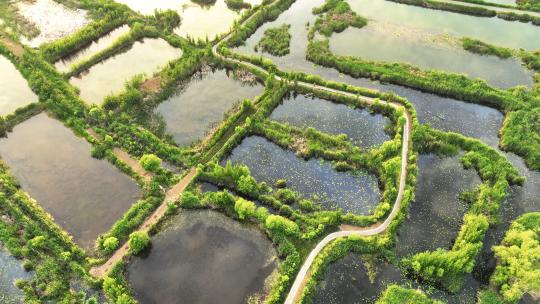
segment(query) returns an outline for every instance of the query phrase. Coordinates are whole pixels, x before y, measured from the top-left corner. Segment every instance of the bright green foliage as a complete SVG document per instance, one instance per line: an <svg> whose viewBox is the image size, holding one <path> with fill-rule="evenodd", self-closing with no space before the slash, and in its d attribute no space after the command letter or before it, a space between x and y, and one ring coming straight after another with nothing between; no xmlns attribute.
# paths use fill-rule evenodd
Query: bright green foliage
<svg viewBox="0 0 540 304"><path fill-rule="evenodd" d="M108 296L114 300L114 303L118 304L122 303L123 304L136 304L132 299L127 293L124 287L116 281L116 279L106 276L103 281L103 289Z"/></svg>
<svg viewBox="0 0 540 304"><path fill-rule="evenodd" d="M425 295L422 291L413 289L409 289L396 285L390 285L382 294L380 298L377 300L376 304L431 304L442 303L442 302L430 299L429 297Z"/></svg>
<svg viewBox="0 0 540 304"><path fill-rule="evenodd" d="M111 237L106 238L104 242L103 241L103 246L107 253L108 252L112 252L118 247L119 243L118 239L115 237L111 236Z"/></svg>
<svg viewBox="0 0 540 304"><path fill-rule="evenodd" d="M275 56L284 56L290 53L290 48L289 50L290 45L291 35L289 31L291 25L284 24L279 27L270 28L265 31L263 37L255 47L256 52L259 48L263 51Z"/></svg>
<svg viewBox="0 0 540 304"><path fill-rule="evenodd" d="M238 190L243 193L248 194L253 194L257 192L258 191L258 187L257 183L254 178L250 175L244 175L246 176L241 176L238 180L237 184L238 186Z"/></svg>
<svg viewBox="0 0 540 304"><path fill-rule="evenodd" d="M148 234L148 233L141 231L137 231L132 233L131 233L129 237L129 249L132 254L136 255L142 251L144 249L150 244L151 240Z"/></svg>
<svg viewBox="0 0 540 304"><path fill-rule="evenodd" d="M502 59L506 59L513 56L513 51L507 48L494 46L483 42L482 41L465 37L462 40L462 44L464 49L470 52L483 55L491 55L496 56Z"/></svg>
<svg viewBox="0 0 540 304"><path fill-rule="evenodd" d="M500 293L507 302L516 303L520 300L524 293L531 292L537 293L540 292L540 212L526 214L517 219L510 227L506 233L505 237L500 246L494 246L493 249L498 259L498 264L491 280L496 285L500 287Z"/></svg>
<svg viewBox="0 0 540 304"><path fill-rule="evenodd" d="M153 154L146 154L141 157L140 162L141 166L146 170L150 172L156 172L160 169L162 164L162 160L160 158Z"/></svg>
<svg viewBox="0 0 540 304"><path fill-rule="evenodd" d="M253 202L246 200L242 198L240 198L236 200L234 207L234 209L238 215L239 218L243 220L250 217L254 215L256 210L256 206Z"/></svg>
<svg viewBox="0 0 540 304"><path fill-rule="evenodd" d="M276 234L291 235L297 235L299 232L299 228L297 224L281 216L277 215L269 215L266 219L265 223L265 227L269 230Z"/></svg>
<svg viewBox="0 0 540 304"><path fill-rule="evenodd" d="M318 31L322 34L328 37L334 33L338 33L343 31L350 26L361 28L367 24L367 20L363 17L359 16L351 9L349 4L344 0L327 0L323 6L313 9L313 13L317 15L322 15L315 21L314 29Z"/></svg>
<svg viewBox="0 0 540 304"><path fill-rule="evenodd" d="M529 10L536 11L540 11L540 0L516 0L518 7Z"/></svg>

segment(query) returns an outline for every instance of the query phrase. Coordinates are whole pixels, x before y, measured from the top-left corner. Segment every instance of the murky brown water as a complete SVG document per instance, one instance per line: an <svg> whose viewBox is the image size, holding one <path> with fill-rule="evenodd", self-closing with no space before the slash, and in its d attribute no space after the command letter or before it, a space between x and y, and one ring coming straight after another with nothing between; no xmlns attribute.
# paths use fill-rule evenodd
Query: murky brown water
<svg viewBox="0 0 540 304"><path fill-rule="evenodd" d="M55 218L56 222L73 236L75 241L85 248L92 248L95 240L99 234L107 231L140 196L140 189L133 180L106 161L92 158L90 154L91 146L83 139L77 137L67 128L58 121L42 113L15 127L6 139L0 139L0 155L6 163L25 191Z"/></svg>
<svg viewBox="0 0 540 304"><path fill-rule="evenodd" d="M80 89L80 95L83 100L89 103L101 104L106 96L112 94L116 94L122 91L125 83L131 79L136 75L145 73L150 76L157 71L168 62L174 59L180 58L182 54L182 50L172 47L164 39L157 39L145 38L141 42L137 41L128 51L117 55L106 60L92 67L80 77L71 77L70 82Z"/></svg>
<svg viewBox="0 0 540 304"><path fill-rule="evenodd" d="M217 303L230 304L245 303L249 295L264 293L265 281L276 267L275 253L271 243L261 231L254 227L247 227L223 215L213 211L185 211L171 220L152 241L152 247L147 257L133 259L128 267L129 279L137 299L143 304L166 303L187 303L212 304Z"/></svg>
<svg viewBox="0 0 540 304"><path fill-rule="evenodd" d="M38 102L38 98L30 89L27 82L13 64L6 58L0 55L0 115L4 116L13 112L18 108L34 102Z"/></svg>
<svg viewBox="0 0 540 304"><path fill-rule="evenodd" d="M62 59L55 63L55 67L62 72L68 72L73 64L77 63L94 55L110 46L113 42L121 36L129 32L129 25L124 25L112 31L106 35L93 42L88 46L84 48L72 55Z"/></svg>

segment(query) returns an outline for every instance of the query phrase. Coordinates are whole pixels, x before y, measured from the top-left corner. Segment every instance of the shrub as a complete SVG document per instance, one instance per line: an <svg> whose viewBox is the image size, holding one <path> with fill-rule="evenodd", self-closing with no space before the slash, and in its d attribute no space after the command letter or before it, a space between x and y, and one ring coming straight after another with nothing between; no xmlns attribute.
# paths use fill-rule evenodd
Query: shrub
<svg viewBox="0 0 540 304"><path fill-rule="evenodd" d="M157 172L161 167L162 161L160 158L153 154L146 154L141 157L140 162L141 166L146 170L150 172Z"/></svg>
<svg viewBox="0 0 540 304"><path fill-rule="evenodd" d="M234 207L234 209L238 215L239 218L243 220L250 217L255 215L256 207L256 206L253 202L246 200L242 198L240 198L236 200Z"/></svg>
<svg viewBox="0 0 540 304"><path fill-rule="evenodd" d="M259 48L263 51L275 56L284 56L290 53L290 43L291 35L289 31L291 25L284 24L279 27L270 28L265 31L262 39L258 43L255 47L256 52Z"/></svg>
<svg viewBox="0 0 540 304"><path fill-rule="evenodd" d="M184 191L182 194L181 199L181 206L184 208L192 209L200 206L200 201L199 197L192 192L188 191Z"/></svg>
<svg viewBox="0 0 540 304"><path fill-rule="evenodd" d="M117 248L119 244L119 240L115 237L111 236L111 237L106 238L104 242L103 243L103 248L104 248L106 252L113 252Z"/></svg>
<svg viewBox="0 0 540 304"><path fill-rule="evenodd" d="M143 250L150 244L151 240L147 232L141 231L138 231L131 233L129 237L129 249L130 253L136 255L140 253Z"/></svg>

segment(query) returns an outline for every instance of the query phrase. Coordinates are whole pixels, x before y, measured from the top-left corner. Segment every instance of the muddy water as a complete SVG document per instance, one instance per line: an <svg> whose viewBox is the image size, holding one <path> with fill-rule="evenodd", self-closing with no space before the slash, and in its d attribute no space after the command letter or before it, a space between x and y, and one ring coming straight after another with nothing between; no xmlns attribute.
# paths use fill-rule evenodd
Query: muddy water
<svg viewBox="0 0 540 304"><path fill-rule="evenodd" d="M30 279L32 275L31 273L25 271L22 266L20 261L16 259L8 253L6 249L2 248L0 243L0 302L4 304L13 304L22 303L23 295L22 291L17 288L14 284L15 280L20 279Z"/></svg>
<svg viewBox="0 0 540 304"><path fill-rule="evenodd" d="M420 30L418 31L381 25L379 21L370 21L369 25L362 29L350 28L341 33L334 35L330 41L330 47L333 53L339 55L360 57L364 59L376 61L409 63L424 69L433 69L465 74L469 77L483 79L493 86L505 88L521 85L532 86L534 73L526 69L518 58L500 59L495 56L482 56L465 51L458 42L451 45L446 41L444 35L431 35Z"/></svg>
<svg viewBox="0 0 540 304"><path fill-rule="evenodd" d="M56 222L73 236L75 241L86 249L92 248L95 240L99 234L108 230L137 199L140 194L139 186L131 179L105 160L100 160L90 157L91 146L84 140L76 136L58 121L50 118L45 114L40 114L14 128L7 138L0 140L0 154L24 189L47 211L54 217Z"/></svg>
<svg viewBox="0 0 540 304"><path fill-rule="evenodd" d="M38 102L38 98L30 89L27 82L13 64L6 58L0 55L0 115L3 116L13 113L18 108L34 102Z"/></svg>
<svg viewBox="0 0 540 304"><path fill-rule="evenodd" d="M243 140L241 144L233 150L229 159L234 163L246 164L257 181L263 181L273 185L279 179L285 179L289 187L304 196L318 201L327 209L333 209L342 208L344 212L352 212L356 214L368 214L379 202L380 196L376 177L365 173L360 173L356 175L335 171L329 163L323 163L318 159L313 159L306 161L298 157L291 151L285 150L261 137L253 136Z"/></svg>
<svg viewBox="0 0 540 304"><path fill-rule="evenodd" d="M213 211L186 211L172 219L152 241L152 247L146 257L133 259L128 268L129 278L136 297L142 303L221 303L228 304L245 303L248 298L255 294L264 294L265 282L276 267L275 252L270 241L256 227L247 227L225 216Z"/></svg>
<svg viewBox="0 0 540 304"><path fill-rule="evenodd" d="M252 99L263 92L263 86L258 84L252 85L243 83L239 80L235 80L231 72L223 70L218 70L195 77L177 93L159 105L156 110L156 113L164 118L167 130L179 145L188 145L203 138L210 127L217 124L222 121L224 117L224 113L228 112L236 103L240 102L244 99Z"/></svg>
<svg viewBox="0 0 540 304"><path fill-rule="evenodd" d="M415 200L410 206L408 219L404 221L397 232L398 238L396 246L398 255L402 257L427 250L432 251L438 248L447 249L451 247L462 223L463 216L468 209L468 205L457 198L461 192L473 189L482 182L475 170L465 170L460 161L460 156L441 158L433 154L419 156L419 173L416 188Z"/></svg>
<svg viewBox="0 0 540 304"><path fill-rule="evenodd" d="M88 103L101 104L107 95L120 93L124 88L124 84L136 75L144 73L149 76L170 61L181 57L182 51L169 45L166 41L159 39L144 38L141 42L137 41L128 51L117 55L106 60L92 67L85 73L79 77L72 77L69 82L80 89L80 97Z"/></svg>
<svg viewBox="0 0 540 304"><path fill-rule="evenodd" d="M372 115L366 110L354 109L342 104L338 104L318 98L312 98L302 95L287 97L273 112L269 118L282 123L288 123L295 126L303 128L312 127L324 132L335 134L345 134L358 146L370 148L381 145L384 142L391 139L389 135L384 132L384 127L392 123L389 119L380 114Z"/></svg>
<svg viewBox="0 0 540 304"><path fill-rule="evenodd" d="M62 72L68 72L73 64L77 63L94 55L110 46L113 42L121 36L129 32L129 25L124 25L112 31L106 35L93 42L88 46L82 49L76 53L68 57L62 59L55 63L55 67Z"/></svg>

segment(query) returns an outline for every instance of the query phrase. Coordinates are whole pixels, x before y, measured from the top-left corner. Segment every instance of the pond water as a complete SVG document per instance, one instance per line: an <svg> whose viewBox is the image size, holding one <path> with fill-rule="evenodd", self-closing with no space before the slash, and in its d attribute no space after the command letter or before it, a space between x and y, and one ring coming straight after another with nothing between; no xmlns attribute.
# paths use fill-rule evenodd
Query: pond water
<svg viewBox="0 0 540 304"><path fill-rule="evenodd" d="M329 265L324 280L319 283L313 299L313 304L343 304L347 303L364 304L368 304L375 303L383 291L391 284L397 284L405 287L417 289L423 288L415 282L407 278L398 267L387 262L369 256L363 257L359 255L350 253L344 258L334 263ZM474 281L467 281L465 287L457 294L452 295L436 290L430 291L428 296L442 301L449 304L472 304L476 303L476 295L479 285Z"/></svg>
<svg viewBox="0 0 540 304"><path fill-rule="evenodd" d="M140 189L133 180L106 161L92 158L90 154L91 146L83 139L77 137L67 128L58 121L42 113L15 127L6 139L0 140L0 154L24 189L48 212L54 217L56 222L73 236L75 241L86 249L91 249L97 236L101 233L106 232L140 196Z"/></svg>
<svg viewBox="0 0 540 304"><path fill-rule="evenodd" d="M24 37L21 39L23 43L30 45L32 47L36 47L45 42L50 42L71 35L89 23L86 11L78 9L72 9L68 8L63 5L52 0L37 0L35 1L17 1L16 4L19 14L27 21L35 25L40 32L38 36L31 39Z"/></svg>
<svg viewBox="0 0 540 304"><path fill-rule="evenodd" d="M119 54L91 67L89 70L79 77L72 77L69 82L80 89L80 97L88 103L101 104L107 95L120 93L124 88L125 83L138 74L146 74L149 76L170 61L181 57L182 51L169 45L165 40L161 39L146 38L141 41L137 41L128 51Z"/></svg>
<svg viewBox="0 0 540 304"><path fill-rule="evenodd" d="M0 55L0 71L2 71L0 77L0 115L4 116L13 113L18 108L34 102L38 102L38 98L34 92L32 92L27 82L13 64L6 58Z"/></svg>
<svg viewBox="0 0 540 304"><path fill-rule="evenodd" d="M30 272L26 272L22 266L22 262L9 254L0 243L0 302L4 304L13 304L22 303L23 297L23 292L14 285L15 280L20 279L30 279L32 275Z"/></svg>
<svg viewBox="0 0 540 304"><path fill-rule="evenodd" d="M360 146L370 148L380 145L386 141L391 139L389 135L384 132L384 127L392 123L390 120L384 116L379 114L370 114L366 109L354 109L345 105L331 102L323 99L310 97L303 95L297 95L286 98L271 114L270 119L283 123L287 123L302 128L313 127L321 131L333 134L346 134L353 143Z"/></svg>
<svg viewBox="0 0 540 304"><path fill-rule="evenodd" d="M235 79L233 73L225 70L217 70L212 72L202 74L192 78L188 84L182 86L179 92L160 104L155 111L158 115L162 116L165 121L167 130L179 145L188 145L203 138L206 134L210 127L217 124L222 121L224 117L224 113L228 112L236 103L240 102L244 99L252 99L263 92L264 88L261 84L250 85Z"/></svg>
<svg viewBox="0 0 540 304"><path fill-rule="evenodd" d="M189 0L158 0L154 1L136 0L116 0L116 1L127 5L132 9L142 14L148 15L153 14L155 10L166 10L168 9L177 11L181 17L181 25L174 31L179 35L183 37L190 37L196 39L204 39L208 38L211 40L217 35L227 32L232 26L234 22L240 15L241 11L237 11L229 9L224 0L216 0L214 4L202 6ZM263 0L243 0L253 5L261 4Z"/></svg>
<svg viewBox="0 0 540 304"><path fill-rule="evenodd" d="M445 41L450 38L440 35L431 35L420 30L403 28L398 28L392 25L388 26L381 22L370 20L369 25L361 29L350 28L341 33L333 35L330 41L330 48L332 52L338 55L361 57L368 60L390 62L405 62L424 69L433 69L465 74L469 77L483 79L493 86L505 88L521 85L532 86L534 73L522 65L520 59L512 58L502 60L495 56L483 56L463 50L459 42L451 44Z"/></svg>
<svg viewBox="0 0 540 304"><path fill-rule="evenodd" d="M492 18L478 17L438 10L424 9L424 8L387 1L377 0L357 0L349 2L353 10L363 17L387 23L394 24L400 27L404 26L438 34L444 34L458 38L467 37L478 39L491 44L513 48L517 49L522 48L530 50L534 50L540 48L540 39L536 38L540 36L540 27L529 24L517 22L511 22L498 18Z"/></svg>
<svg viewBox="0 0 540 304"><path fill-rule="evenodd" d="M330 163L324 163L317 159L304 160L296 156L294 152L285 150L262 137L252 136L243 140L241 144L234 149L229 158L233 164L239 163L247 165L250 169L253 176L259 182L264 181L273 186L278 179L285 179L289 187L307 198L314 198L322 204L325 209L333 209L342 208L344 212L352 212L356 214L369 214L379 203L380 195L376 176L365 173L353 174L335 171Z"/></svg>
<svg viewBox="0 0 540 304"><path fill-rule="evenodd" d="M418 163L419 171L416 187L415 201L411 203L407 219L402 224L398 230L396 248L399 257L403 257L428 250L432 251L438 248L448 249L452 246L462 223L462 219L468 208L468 204L462 201L458 197L461 192L474 189L481 181L476 171L471 169L467 170L463 168L459 156L441 158L434 154L420 155Z"/></svg>
<svg viewBox="0 0 540 304"><path fill-rule="evenodd" d="M134 258L128 266L129 279L137 299L142 303L221 303L228 304L245 303L249 297L258 294L263 297L266 292L265 283L277 266L276 255L271 243L261 231L254 226L243 225L219 213L211 211L187 211L181 213L166 224L162 231L152 239L152 246L146 257Z"/></svg>
<svg viewBox="0 0 540 304"><path fill-rule="evenodd" d="M130 29L128 25L124 25L99 38L98 40L94 41L88 46L84 48L72 55L62 59L55 63L55 67L62 72L68 72L73 64L80 62L85 59L87 59L96 54L102 51L108 47L116 40L123 35L128 33Z"/></svg>

